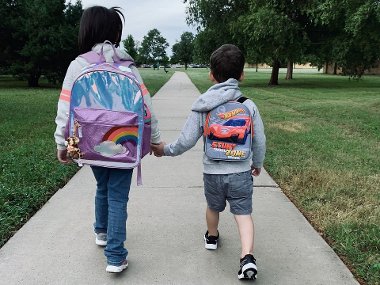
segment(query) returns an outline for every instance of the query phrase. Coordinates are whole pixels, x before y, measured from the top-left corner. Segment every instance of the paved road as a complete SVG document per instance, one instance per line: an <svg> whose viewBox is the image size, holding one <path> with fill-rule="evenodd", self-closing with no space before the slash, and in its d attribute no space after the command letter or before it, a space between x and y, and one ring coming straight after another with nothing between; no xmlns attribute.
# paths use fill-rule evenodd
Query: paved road
<svg viewBox="0 0 380 285"><path fill-rule="evenodd" d="M227 211L222 213L220 226L221 242L217 251L205 251L202 236L206 229L204 214L206 205L202 185L202 145L200 141L192 150L177 158L166 157L159 159L152 156L143 159L143 187L137 187L134 178L129 205L128 232L129 268L121 274L106 274L105 269L106 265L102 248L95 245L92 230L95 182L88 166L81 169L65 187L56 193L42 209L0 249L0 284L207 284L242 284L237 278L240 249L238 233L232 215ZM303 285L308 284L358 284L347 268L266 173L255 181L254 204L254 216L256 228L256 248L255 255L258 261L259 273L255 284ZM199 94L185 73L176 72L170 80L154 97L155 111L158 115L163 139L168 142L175 138L181 128L193 102Z"/></svg>

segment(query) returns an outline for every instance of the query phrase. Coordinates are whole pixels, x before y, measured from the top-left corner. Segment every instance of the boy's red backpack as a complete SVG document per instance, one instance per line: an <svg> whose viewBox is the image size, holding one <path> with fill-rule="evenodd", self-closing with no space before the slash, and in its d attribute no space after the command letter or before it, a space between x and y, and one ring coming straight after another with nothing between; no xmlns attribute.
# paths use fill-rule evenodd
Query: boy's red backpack
<svg viewBox="0 0 380 285"><path fill-rule="evenodd" d="M248 108L242 103L248 98L241 97L236 101L230 101L220 105L210 111L207 115L204 128L205 153L207 157L213 160L236 161L244 160L249 158L251 154L252 140L254 132L253 131L252 116Z"/></svg>
<svg viewBox="0 0 380 285"><path fill-rule="evenodd" d="M130 169L138 166L138 184L141 184L141 158L150 151L150 137L151 133L150 120L150 112L144 103L143 92L138 81L130 68L134 61L123 61L118 58L114 49L114 63L105 62L102 47L100 55L92 51L80 56L86 60L90 65L84 69L74 82L71 92L70 107L67 135L68 152L77 163L113 168Z"/></svg>

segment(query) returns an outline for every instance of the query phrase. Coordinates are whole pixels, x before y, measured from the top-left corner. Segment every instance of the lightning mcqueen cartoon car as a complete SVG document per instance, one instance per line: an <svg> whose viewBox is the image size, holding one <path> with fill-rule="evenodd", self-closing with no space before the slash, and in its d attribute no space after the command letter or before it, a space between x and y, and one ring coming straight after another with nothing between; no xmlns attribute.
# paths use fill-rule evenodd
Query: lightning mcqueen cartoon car
<svg viewBox="0 0 380 285"><path fill-rule="evenodd" d="M232 142L244 144L248 133L250 132L250 122L249 117L243 116L241 117L236 117L227 121L223 125L217 124L213 124L208 128L208 132L207 134L210 139L217 139L225 141L232 141Z"/></svg>

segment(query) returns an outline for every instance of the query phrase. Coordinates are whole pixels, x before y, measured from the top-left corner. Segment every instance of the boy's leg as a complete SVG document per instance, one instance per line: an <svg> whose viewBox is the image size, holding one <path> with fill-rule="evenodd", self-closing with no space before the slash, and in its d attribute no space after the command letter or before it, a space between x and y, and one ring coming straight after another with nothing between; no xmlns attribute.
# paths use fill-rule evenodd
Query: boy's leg
<svg viewBox="0 0 380 285"><path fill-rule="evenodd" d="M108 228L107 235L108 239L105 254L106 255L108 264L114 266L119 266L126 260L128 252L123 245L126 238L127 203L129 199L129 194L132 174L133 170L131 169L109 169L110 171L108 186L108 203L109 207L108 220Z"/></svg>
<svg viewBox="0 0 380 285"><path fill-rule="evenodd" d="M238 226L242 249L241 247L240 269L238 273L238 279L257 279L257 271L256 260L253 255L254 245L254 226L253 221L251 215L236 215L234 216Z"/></svg>
<svg viewBox="0 0 380 285"><path fill-rule="evenodd" d="M205 248L209 250L213 250L217 249L218 245L219 234L218 230L219 216L219 212L213 210L208 207L207 208L206 213L207 231L204 236L205 246Z"/></svg>
<svg viewBox="0 0 380 285"><path fill-rule="evenodd" d="M236 223L237 223L240 236L241 244L241 258L248 254L253 254L254 244L254 227L253 220L251 216L252 215L234 215Z"/></svg>
<svg viewBox="0 0 380 285"><path fill-rule="evenodd" d="M230 204L231 213L234 215L238 228L242 247L241 249L240 268L238 275L238 279L256 279L257 271L256 261L253 255L254 241L254 227L253 220L251 215L252 211L253 177L252 179L251 171L246 171L246 172L230 174L229 177L230 186L227 199Z"/></svg>
<svg viewBox="0 0 380 285"><path fill-rule="evenodd" d="M219 212L212 210L208 207L207 206L206 215L206 219L208 231L208 235L213 236L218 236L218 230L219 216Z"/></svg>
<svg viewBox="0 0 380 285"><path fill-rule="evenodd" d="M204 236L205 244L205 248L208 249L213 250L217 249L218 245L219 231L218 233L219 213L225 209L226 203L225 194L226 186L223 179L226 177L224 175L212 174L204 174L204 191L207 203L206 215L207 229L208 229Z"/></svg>

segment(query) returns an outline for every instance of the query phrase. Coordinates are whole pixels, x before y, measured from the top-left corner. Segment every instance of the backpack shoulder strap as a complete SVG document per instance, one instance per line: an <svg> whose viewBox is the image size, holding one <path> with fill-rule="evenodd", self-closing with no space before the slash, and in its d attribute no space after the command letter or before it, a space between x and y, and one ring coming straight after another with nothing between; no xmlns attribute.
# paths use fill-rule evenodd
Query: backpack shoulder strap
<svg viewBox="0 0 380 285"><path fill-rule="evenodd" d="M249 100L249 98L242 96L240 97L236 100L236 101L242 104L247 100ZM254 116L255 114L255 109L253 109L253 113L250 115Z"/></svg>
<svg viewBox="0 0 380 285"><path fill-rule="evenodd" d="M124 66L129 67L133 65L135 66L135 62L131 59L125 60L121 59L121 60L117 62L119 64Z"/></svg>
<svg viewBox="0 0 380 285"><path fill-rule="evenodd" d="M240 97L236 100L236 101L240 103L242 103L248 99L247 97L242 96Z"/></svg>
<svg viewBox="0 0 380 285"><path fill-rule="evenodd" d="M84 59L90 64L98 63L103 62L105 61L104 57L100 56L99 54L94 51L90 51L88 52L80 55L78 56Z"/></svg>
<svg viewBox="0 0 380 285"><path fill-rule="evenodd" d="M100 63L105 62L105 59L103 55L98 53L94 51L90 51L88 52L80 55L78 56L86 60L89 64ZM135 65L134 61L131 59L124 60L117 57L114 58L114 62L122 65L128 67L132 65Z"/></svg>

